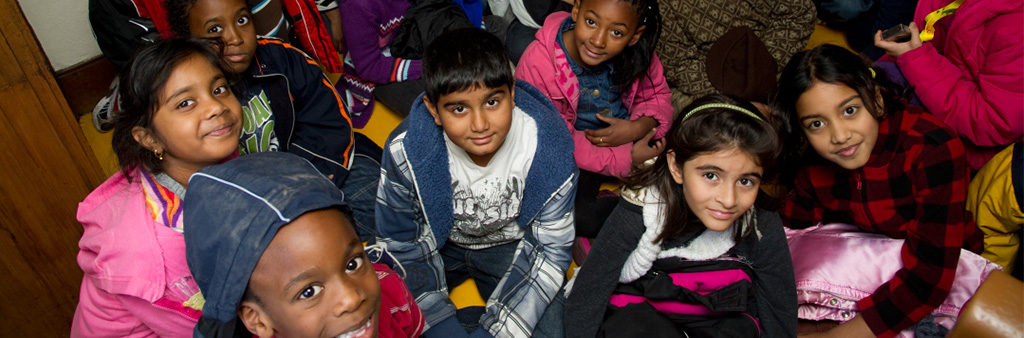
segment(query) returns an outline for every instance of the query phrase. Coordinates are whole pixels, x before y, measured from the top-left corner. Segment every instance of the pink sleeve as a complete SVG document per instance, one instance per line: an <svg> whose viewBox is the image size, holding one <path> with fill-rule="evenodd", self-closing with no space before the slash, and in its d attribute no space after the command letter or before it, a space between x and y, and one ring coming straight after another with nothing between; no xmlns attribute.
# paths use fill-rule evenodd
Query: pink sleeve
<svg viewBox="0 0 1024 338"><path fill-rule="evenodd" d="M193 314L187 314L157 305L136 297L112 294L93 286L88 277L83 279L79 302L74 315L70 337L154 337L191 337L193 328L198 320L198 310Z"/></svg>
<svg viewBox="0 0 1024 338"><path fill-rule="evenodd" d="M557 102L565 100L561 96L554 79L550 78L555 74L554 64L540 41L534 39L528 46L521 57L519 62L516 66L514 75L516 80L528 82L539 90L547 97L554 102L559 111L562 111Z"/></svg>
<svg viewBox="0 0 1024 338"><path fill-rule="evenodd" d="M145 300L131 296L119 295L118 298L129 313L139 320L147 327L161 337L191 337L193 329L198 321L201 312L194 310L185 308L179 304L169 303L164 303L165 299L158 300L156 303L151 303Z"/></svg>
<svg viewBox="0 0 1024 338"><path fill-rule="evenodd" d="M659 124L655 135L655 139L663 137L671 126L673 118L673 108L671 105L671 93L663 73L663 66L656 54L655 54L645 77L639 78L634 85L637 89L632 101L632 105L629 109L631 116L631 120L635 120L641 117L646 116L654 118Z"/></svg>
<svg viewBox="0 0 1024 338"><path fill-rule="evenodd" d="M1024 21L1024 14L1014 13L997 17L987 23L985 32L980 36L979 51L970 56L972 60L957 60L963 63L972 63L964 66L976 69L974 74L966 72L937 52L932 43L926 43L920 47L905 53L897 59L897 64L927 109L951 128L956 135L978 146L1003 146L1024 139L1024 62L1024 40L1017 38L1005 38L1009 36L1017 37L1021 35L1020 22Z"/></svg>
<svg viewBox="0 0 1024 338"><path fill-rule="evenodd" d="M575 146L574 156L578 165L579 169L598 173L619 178L625 177L629 175L631 169L632 159L631 152L633 143L628 143L615 147L599 147L590 142L586 137L585 132L570 128Z"/></svg>

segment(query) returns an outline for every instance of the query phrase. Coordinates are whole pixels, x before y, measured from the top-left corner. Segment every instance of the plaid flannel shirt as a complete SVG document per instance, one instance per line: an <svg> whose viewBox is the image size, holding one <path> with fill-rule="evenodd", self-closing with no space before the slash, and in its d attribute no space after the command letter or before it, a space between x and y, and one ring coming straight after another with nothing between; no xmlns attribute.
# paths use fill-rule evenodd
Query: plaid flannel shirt
<svg viewBox="0 0 1024 338"><path fill-rule="evenodd" d="M863 230L906 240L900 254L904 267L891 279L858 303L862 316L874 334L880 337L892 337L924 318L945 300L953 283L961 247L980 253L981 234L965 210L965 202L969 181L969 173L963 145L938 118L912 107L880 122L878 140L866 165L856 170L845 170L813 153L808 156L809 163L802 168L795 183L795 191L786 202L780 214L789 228L807 228L820 222L827 223L842 222L856 225Z"/></svg>
<svg viewBox="0 0 1024 338"><path fill-rule="evenodd" d="M421 99L417 99L410 113L392 133L385 145L377 194L376 215L378 242L387 249L405 272L404 279L424 314L426 325L422 337L459 338L466 333L455 316L457 310L449 297L444 265L439 252L446 243L454 223L453 198L448 152L444 142L442 128L436 124ZM515 86L515 105L536 122L538 143L531 166L524 183L523 197L517 222L525 231L506 273L486 302L486 313L479 319L480 327L469 336L485 336L523 338L530 337L545 310L563 284L565 274L571 262L571 247L574 236L574 202L578 172L572 156L572 140L564 123L550 102L541 92L525 81L518 81Z"/></svg>

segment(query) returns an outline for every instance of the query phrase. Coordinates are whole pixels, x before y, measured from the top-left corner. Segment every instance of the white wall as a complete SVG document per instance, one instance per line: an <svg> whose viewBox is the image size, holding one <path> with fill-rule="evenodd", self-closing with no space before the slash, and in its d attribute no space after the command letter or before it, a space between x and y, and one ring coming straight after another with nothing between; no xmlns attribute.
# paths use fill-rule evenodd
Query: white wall
<svg viewBox="0 0 1024 338"><path fill-rule="evenodd" d="M18 0L21 8L55 71L59 71L102 54L92 33L88 17L88 0Z"/></svg>

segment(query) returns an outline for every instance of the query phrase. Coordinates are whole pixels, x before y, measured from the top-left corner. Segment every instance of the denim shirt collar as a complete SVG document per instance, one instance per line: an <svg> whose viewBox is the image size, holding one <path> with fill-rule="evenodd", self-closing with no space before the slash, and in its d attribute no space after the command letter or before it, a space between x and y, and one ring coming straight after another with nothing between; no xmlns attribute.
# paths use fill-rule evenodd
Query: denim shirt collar
<svg viewBox="0 0 1024 338"><path fill-rule="evenodd" d="M597 75L601 75L606 72L610 73L613 72L613 65L609 62L604 62L600 64L592 69L585 68L578 64L566 49L563 34L574 29L575 27L575 23L572 18L572 16L568 16L562 23L556 36L556 41L559 46L566 55L566 59L573 73L578 76L582 75L584 71L591 74Z"/></svg>

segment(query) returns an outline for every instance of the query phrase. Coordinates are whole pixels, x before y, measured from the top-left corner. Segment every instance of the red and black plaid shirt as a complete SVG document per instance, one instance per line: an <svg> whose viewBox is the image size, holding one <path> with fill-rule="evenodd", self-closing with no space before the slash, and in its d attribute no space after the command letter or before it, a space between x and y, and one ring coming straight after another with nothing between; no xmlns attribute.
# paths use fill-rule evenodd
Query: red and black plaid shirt
<svg viewBox="0 0 1024 338"><path fill-rule="evenodd" d="M924 318L945 300L953 283L961 247L980 253L982 235L965 210L965 203L969 182L969 172L963 144L936 118L913 107L900 114L896 114L880 122L878 139L867 164L856 170L848 170L810 153L796 180L794 192L779 213L790 228L805 228L818 224L839 222L857 225L862 230L906 240L900 252L904 267L894 277L858 303L862 316L875 335L882 337L892 337Z"/></svg>

